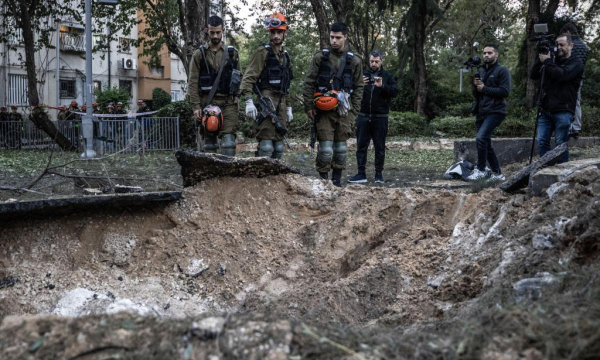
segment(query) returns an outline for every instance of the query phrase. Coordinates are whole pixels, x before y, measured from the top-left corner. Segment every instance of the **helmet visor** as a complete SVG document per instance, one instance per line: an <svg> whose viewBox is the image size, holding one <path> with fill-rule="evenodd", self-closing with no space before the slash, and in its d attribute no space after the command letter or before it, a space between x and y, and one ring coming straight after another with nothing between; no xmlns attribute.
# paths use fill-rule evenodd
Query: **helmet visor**
<svg viewBox="0 0 600 360"><path fill-rule="evenodd" d="M275 17L270 17L264 20L264 24L265 28L275 28L284 25L286 25L286 22L279 19Z"/></svg>

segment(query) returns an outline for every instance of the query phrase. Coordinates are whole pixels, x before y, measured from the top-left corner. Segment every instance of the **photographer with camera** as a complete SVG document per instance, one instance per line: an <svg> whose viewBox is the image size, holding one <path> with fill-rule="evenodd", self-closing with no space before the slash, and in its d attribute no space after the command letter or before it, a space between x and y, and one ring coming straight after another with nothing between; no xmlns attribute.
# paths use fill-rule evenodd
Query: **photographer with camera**
<svg viewBox="0 0 600 360"><path fill-rule="evenodd" d="M572 56L580 60L585 68L589 50L585 44L578 35L578 31L574 24L568 23L561 28L560 33L563 35L570 35L573 41L573 48L571 52ZM583 79L582 79L577 96L577 102L574 119L571 125L570 136L577 139L582 127L581 116L582 118L581 103L581 90L583 83Z"/></svg>
<svg viewBox="0 0 600 360"><path fill-rule="evenodd" d="M391 100L398 94L397 83L392 73L383 69L383 60L382 55L378 50L370 53L369 68L363 72L364 89L360 111L355 121L357 140L357 147L356 156L358 167L358 174L347 180L351 183L362 183L367 182L366 167L368 147L372 139L375 150L375 183L383 183L384 179L382 174L385 158L385 141L388 129L388 117Z"/></svg>
<svg viewBox="0 0 600 360"><path fill-rule="evenodd" d="M502 181L506 179L501 172L499 161L492 146L491 137L493 132L503 121L507 114L507 104L506 99L510 93L511 85L511 75L507 68L498 64L499 51L495 44L488 44L483 48L484 66L480 67L475 75L473 91L476 101L472 111L476 116L475 126L477 130L476 143L478 156L477 165L473 172L467 179L471 181L489 177L492 181ZM493 174L486 173L486 162L488 162Z"/></svg>
<svg viewBox="0 0 600 360"><path fill-rule="evenodd" d="M538 154L542 156L550 150L550 139L554 131L556 147L563 143L568 143L571 124L574 119L577 101L577 96L583 74L583 63L571 55L574 44L570 35L561 35L556 39L557 55L554 62L552 59L552 51L540 51L538 60L531 70L530 79L542 79L539 102L540 112L537 127ZM568 149L558 162L562 163L569 160Z"/></svg>

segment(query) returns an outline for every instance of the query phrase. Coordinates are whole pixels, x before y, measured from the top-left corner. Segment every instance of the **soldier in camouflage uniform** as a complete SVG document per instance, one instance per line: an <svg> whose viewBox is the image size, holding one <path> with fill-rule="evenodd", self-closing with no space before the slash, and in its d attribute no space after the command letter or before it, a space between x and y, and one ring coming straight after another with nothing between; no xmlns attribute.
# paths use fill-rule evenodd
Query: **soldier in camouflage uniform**
<svg viewBox="0 0 600 360"><path fill-rule="evenodd" d="M17 105L13 104L11 106L11 112L9 115L10 126L9 129L12 134L9 140L11 144L10 143L11 148L16 149L14 148L21 149L21 134L22 128L23 116L20 112L19 114Z"/></svg>
<svg viewBox="0 0 600 360"><path fill-rule="evenodd" d="M362 61L360 57L350 51L347 37L348 29L344 23L339 22L332 25L330 29L330 48L321 50L314 55L305 79L303 94L304 107L310 119L317 118L316 125L317 129L318 151L316 162L316 168L322 178L327 180L329 170L333 169L331 179L334 185L341 186L341 180L342 172L345 168L347 156L347 141L353 134L352 126L360 109L363 93L364 85L362 77ZM351 108L348 112L341 109L342 102L338 102L338 96L343 93L351 95L349 101ZM328 107L319 108L320 102L325 99L329 99ZM339 68L344 67L339 77ZM336 108L330 105L336 103Z"/></svg>
<svg viewBox="0 0 600 360"><path fill-rule="evenodd" d="M239 56L237 50L231 46L226 47L222 40L224 28L223 20L217 16L210 16L208 23L207 31L210 41L208 46L203 46L194 52L190 66L188 85L190 100L194 110L194 116L197 121L201 120L204 107L214 105L220 107L223 118L222 128L218 136L221 140L221 154L235 157L236 147L236 134L238 127L238 115L239 87L241 75L239 61ZM209 153L216 153L218 149L218 137L204 132L204 144L203 151ZM207 100L213 86L217 86L213 97L208 105ZM214 84L223 63L224 67L218 84Z"/></svg>
<svg viewBox="0 0 600 360"><path fill-rule="evenodd" d="M260 47L254 52L246 69L241 87L241 96L245 99L246 107L245 112L247 117L256 120L260 115L252 99L254 85L257 84L263 96L272 100L276 112L282 126L285 127L293 118L291 105L289 101L289 91L292 78L291 59L283 45L287 32L288 27L285 16L279 13L273 15L265 20L265 27L270 33L270 43ZM259 143L258 156L263 156L281 159L284 149L283 136L277 132L271 117L263 120L260 124L255 124L257 131L257 139Z"/></svg>
<svg viewBox="0 0 600 360"><path fill-rule="evenodd" d="M67 112L67 107L63 105L62 105L57 109L59 109L59 113L57 115L57 120L63 121L66 120Z"/></svg>

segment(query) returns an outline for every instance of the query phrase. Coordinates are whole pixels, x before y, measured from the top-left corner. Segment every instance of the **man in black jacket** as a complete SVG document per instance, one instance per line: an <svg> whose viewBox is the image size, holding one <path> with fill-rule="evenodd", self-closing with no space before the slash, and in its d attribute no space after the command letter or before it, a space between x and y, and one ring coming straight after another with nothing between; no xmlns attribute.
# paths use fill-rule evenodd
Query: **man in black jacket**
<svg viewBox="0 0 600 360"><path fill-rule="evenodd" d="M356 155L358 167L358 174L348 180L350 183L362 183L367 182L366 172L367 150L372 138L375 150L375 183L383 183L384 179L382 173L384 165L385 155L385 139L387 135L389 107L392 99L397 95L398 91L397 83L393 75L389 72L383 69L383 60L380 51L373 51L370 55L369 61L370 67L363 72L363 80L365 84L361 106L361 109L355 121L357 138L357 150Z"/></svg>
<svg viewBox="0 0 600 360"><path fill-rule="evenodd" d="M561 29L560 33L564 35L571 35L573 42L573 48L570 55L580 60L585 68L586 63L588 56L588 48L578 35L577 28L571 23L566 23ZM577 96L577 101L574 119L571 125L570 136L576 139L582 127L581 119L582 115L581 106L581 88L583 84L583 80L582 79Z"/></svg>
<svg viewBox="0 0 600 360"><path fill-rule="evenodd" d="M570 127L574 117L577 101L577 95L583 74L583 65L580 60L571 55L574 44L570 35L562 35L557 38L556 43L558 51L556 61L552 61L550 54L539 54L539 61L533 67L530 74L531 79L540 79L544 71L545 79L543 86L541 103L542 115L538 120L537 133L539 155L543 156L550 148L550 141L553 131L555 135L555 142L557 146L563 143L568 143ZM559 163L568 161L568 151L560 158Z"/></svg>
<svg viewBox="0 0 600 360"><path fill-rule="evenodd" d="M499 161L492 146L491 137L493 132L505 119L507 112L507 104L506 99L510 93L511 85L511 75L507 68L498 64L499 51L495 44L489 44L484 47L483 53L485 66L479 70L475 77L473 91L476 101L473 112L476 116L475 124L477 129L476 143L478 155L476 170L467 178L471 181L488 177L494 181L502 181L506 179L501 172ZM488 162L492 171L490 175L486 170L486 162Z"/></svg>

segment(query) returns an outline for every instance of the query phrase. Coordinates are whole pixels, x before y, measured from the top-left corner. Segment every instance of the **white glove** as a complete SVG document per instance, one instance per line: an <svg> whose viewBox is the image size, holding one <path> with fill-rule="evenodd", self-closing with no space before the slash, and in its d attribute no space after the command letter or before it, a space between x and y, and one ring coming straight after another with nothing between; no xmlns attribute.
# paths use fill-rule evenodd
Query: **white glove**
<svg viewBox="0 0 600 360"><path fill-rule="evenodd" d="M292 122L293 118L293 116L292 107L288 107L286 108L287 116L287 122L290 123Z"/></svg>
<svg viewBox="0 0 600 360"><path fill-rule="evenodd" d="M339 115L342 116L346 116L348 113L352 108L350 101L350 94L349 94L344 91L340 91L337 96L339 101L337 109Z"/></svg>
<svg viewBox="0 0 600 360"><path fill-rule="evenodd" d="M244 102L246 103L245 113L247 117L255 121L258 114L258 112L256 107L254 104L252 99L248 99Z"/></svg>

